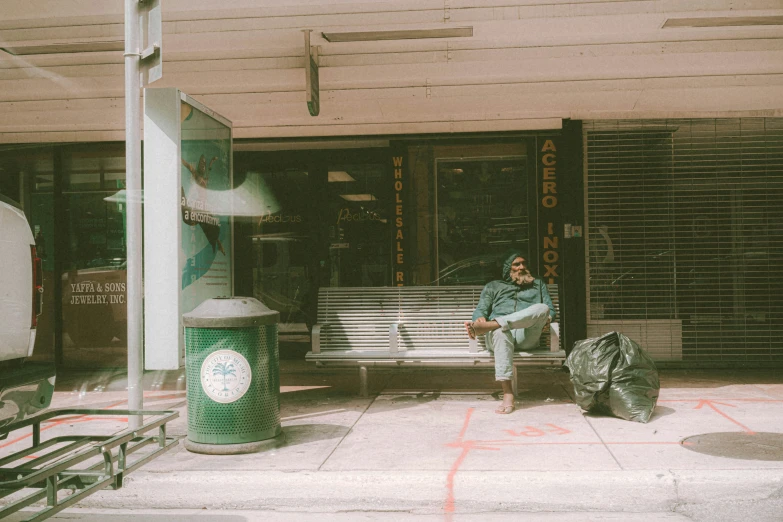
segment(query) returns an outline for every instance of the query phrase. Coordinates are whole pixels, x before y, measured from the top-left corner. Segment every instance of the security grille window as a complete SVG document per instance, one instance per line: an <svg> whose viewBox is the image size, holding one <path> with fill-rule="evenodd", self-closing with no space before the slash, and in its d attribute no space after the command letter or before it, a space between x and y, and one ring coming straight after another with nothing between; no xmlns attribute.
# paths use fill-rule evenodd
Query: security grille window
<svg viewBox="0 0 783 522"><path fill-rule="evenodd" d="M585 126L587 167L588 267L588 335L618 329L637 339L659 359L678 359L723 362L783 361L781 314L783 310L783 264L779 261L783 244L783 119L712 119L588 122Z"/></svg>

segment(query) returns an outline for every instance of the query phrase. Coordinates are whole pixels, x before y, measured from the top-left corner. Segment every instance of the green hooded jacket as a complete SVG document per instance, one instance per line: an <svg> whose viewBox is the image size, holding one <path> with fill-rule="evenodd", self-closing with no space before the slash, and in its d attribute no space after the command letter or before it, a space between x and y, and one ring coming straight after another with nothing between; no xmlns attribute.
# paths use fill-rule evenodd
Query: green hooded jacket
<svg viewBox="0 0 783 522"><path fill-rule="evenodd" d="M511 264L515 258L520 257L527 259L521 252L512 252L503 264L503 279L493 281L485 285L480 296L479 302L473 314L472 320L482 317L488 320L522 310L534 304L544 303L549 307L551 320L555 318L556 312L545 283L539 278L535 278L531 284L520 286L512 281L510 275Z"/></svg>

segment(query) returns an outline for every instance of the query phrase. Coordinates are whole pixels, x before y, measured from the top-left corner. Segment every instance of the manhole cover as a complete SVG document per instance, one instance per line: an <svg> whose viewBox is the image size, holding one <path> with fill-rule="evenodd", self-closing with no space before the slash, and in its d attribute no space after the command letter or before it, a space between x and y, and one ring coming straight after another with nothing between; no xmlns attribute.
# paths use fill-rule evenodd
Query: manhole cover
<svg viewBox="0 0 783 522"><path fill-rule="evenodd" d="M724 433L711 433L698 435L686 438L681 443L684 448L700 453L715 456L747 460L783 461L783 434L777 433L764 433L726 432Z"/></svg>

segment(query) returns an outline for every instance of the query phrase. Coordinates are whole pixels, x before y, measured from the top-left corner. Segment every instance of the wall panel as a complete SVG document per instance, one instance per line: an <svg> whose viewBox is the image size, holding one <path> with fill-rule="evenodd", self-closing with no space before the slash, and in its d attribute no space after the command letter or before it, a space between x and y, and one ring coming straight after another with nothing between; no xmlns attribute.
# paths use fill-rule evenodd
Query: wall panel
<svg viewBox="0 0 783 522"><path fill-rule="evenodd" d="M219 9L205 0L170 0L164 3L164 77L155 87L177 86L237 122L236 136L312 136L424 132L428 129L484 128L490 130L521 130L537 119L575 119L661 117L705 115L778 115L783 108L783 26L661 28L669 17L781 16L780 2L765 0L735 2L618 0L611 1L535 0L361 2L309 1L290 6L270 1L232 0ZM122 52L11 56L0 51L0 143L31 140L58 141L67 130L79 130L79 137L111 135L124 126ZM1 0L0 46L123 39L121 4L114 2L58 2ZM325 30L355 31L449 27L473 26L475 36L466 38L329 43L319 33ZM319 46L322 111L319 117L309 118L304 104L303 28L313 28L313 43Z"/></svg>

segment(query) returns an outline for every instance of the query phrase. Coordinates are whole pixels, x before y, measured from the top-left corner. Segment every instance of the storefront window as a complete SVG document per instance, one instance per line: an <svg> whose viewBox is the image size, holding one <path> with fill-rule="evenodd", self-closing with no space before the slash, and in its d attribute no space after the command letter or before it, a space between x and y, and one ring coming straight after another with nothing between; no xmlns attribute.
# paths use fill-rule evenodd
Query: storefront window
<svg viewBox="0 0 783 522"><path fill-rule="evenodd" d="M437 186L437 257L439 270L438 285L480 285L499 277L505 254L513 248L527 253L529 246L529 227L526 165L521 157L513 158L436 159Z"/></svg>
<svg viewBox="0 0 783 522"><path fill-rule="evenodd" d="M392 204L390 196L392 188L383 164L337 164L328 166L328 206L331 219L328 230L330 267L329 286L335 287L352 286L385 286L390 284L391 276L390 258L391 232L389 209Z"/></svg>
<svg viewBox="0 0 783 522"><path fill-rule="evenodd" d="M383 149L288 152L239 152L236 156L234 179L236 193L253 193L263 209L261 215L236 217L236 288L238 295L252 295L281 313L281 334L307 334L305 327L316 323L319 288L329 287L361 287L439 285L481 285L500 276L503 257L512 248L528 251L531 244L530 208L535 208L535 190L531 192L525 141L518 140L488 145L426 145L398 143Z"/></svg>
<svg viewBox="0 0 783 522"><path fill-rule="evenodd" d="M238 294L252 295L281 314L281 334L307 334L306 327L316 321L318 288L332 286L386 286L391 282L391 224L389 218L392 188L388 168L380 161L339 162L332 158L344 156L338 153L276 154L240 153L236 157L234 177L235 193L249 194L261 210L260 215L238 215L235 220L237 243L236 276Z"/></svg>
<svg viewBox="0 0 783 522"><path fill-rule="evenodd" d="M124 150L122 146L104 146L68 150L64 156L63 189L64 231L67 237L67 249L62 254L62 275L63 352L65 364L123 366L126 362L126 338L127 322L126 296L125 187Z"/></svg>
<svg viewBox="0 0 783 522"><path fill-rule="evenodd" d="M251 170L235 175L235 183L254 186L260 205L264 210L260 216L252 217L250 227L252 246L250 253L251 259L253 296L281 313L281 324L306 323L306 306L310 291L310 273L311 258L310 229L311 221L310 174L305 169L290 169L259 171Z"/></svg>
<svg viewBox="0 0 783 522"><path fill-rule="evenodd" d="M284 152L241 151L235 155L232 192L234 216L234 278L236 295L252 295L280 313L281 334L307 335L307 326L316 323L319 288L328 287L371 287L401 285L480 285L498 277L503 257L511 247L527 251L531 243L531 189L524 141L495 144L459 145L395 144L391 148ZM45 316L39 329L39 343L48 343L50 357L60 345L63 364L85 366L125 366L127 356L125 158L122 143L61 147L45 152L13 151L3 163L0 190L24 199L44 269ZM403 282L396 274L405 270Z"/></svg>

